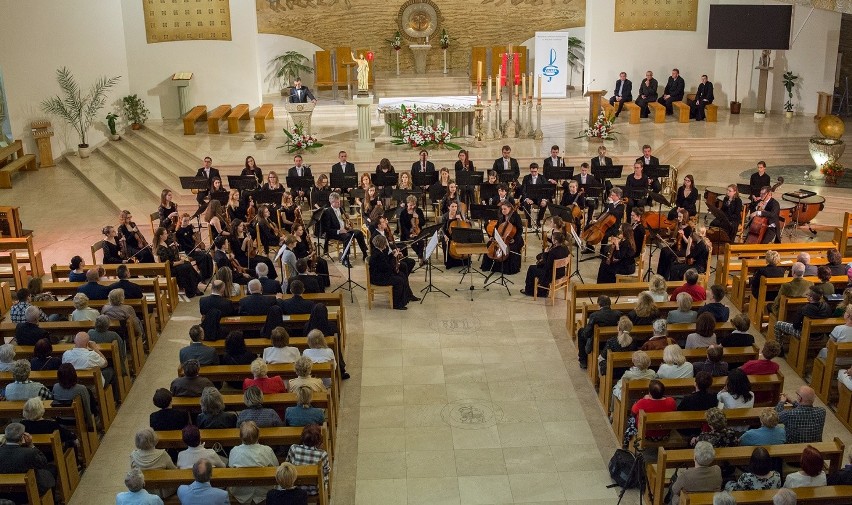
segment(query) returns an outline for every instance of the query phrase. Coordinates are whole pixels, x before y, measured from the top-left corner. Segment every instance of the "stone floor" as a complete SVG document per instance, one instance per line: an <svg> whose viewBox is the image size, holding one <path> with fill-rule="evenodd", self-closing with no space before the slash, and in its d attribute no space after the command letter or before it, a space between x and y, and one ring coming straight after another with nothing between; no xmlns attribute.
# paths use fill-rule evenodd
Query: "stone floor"
<svg viewBox="0 0 852 505"><path fill-rule="evenodd" d="M347 364L352 377L344 385L333 494L334 504L483 504L532 503L611 504L617 500L617 491L607 489L606 463L617 443L584 372L577 366L575 346L565 330L565 303L549 306L518 294L524 274L511 276L510 295L502 288L474 292L472 301L457 269L435 275L434 283L451 296L432 293L405 312L391 311L384 297L368 312L364 291L357 291L349 308ZM807 159L807 137L815 133L811 117L799 117L790 121L774 116L757 123L748 115L731 118L724 113L717 124L702 123L628 126L622 119L619 140L606 143L612 153L626 161L640 152L641 144L651 143L664 163L676 159L682 174L693 173L700 188L743 181L738 174L762 158L774 164L792 158L803 164ZM24 227L35 230L36 246L43 250L46 265L66 262L73 253L87 255L103 224L116 223L115 204L80 178L80 159L51 168L14 176L14 189L2 191L3 205L20 205ZM114 494L121 490L135 431L147 424L153 390L169 385L177 366L177 350L186 344L188 327L198 321L197 302L181 303L138 379L73 498L71 504L112 503ZM254 143L249 132L239 136L180 136L178 122L149 122L148 127L185 154L210 155L230 173L237 173L245 155L253 154L263 168L290 166L275 132L270 140ZM335 161L338 149L346 149L361 169L372 166L383 156L406 168L417 156L412 150L392 146L382 137L372 153L355 151L354 108L329 104L316 109L314 123L326 146L308 160L323 171ZM566 103L547 107L544 141L508 140L519 158L543 158L552 143L561 145L578 161L594 152L598 145L574 139L583 117L576 106ZM850 204L849 190L819 188L828 205L815 222L834 226ZM496 140L471 149L476 166L490 165L504 141ZM155 210L158 202L130 190L124 195L138 214ZM824 436L852 443L852 436L829 414ZM802 381L782 362L787 391L793 391ZM434 151L433 156L442 166L455 159L454 152ZM586 283L594 281L596 261L581 266ZM352 271L353 279L363 283L365 267L359 258ZM410 277L415 292L426 286L421 273ZM528 260L532 260L541 245L530 235ZM345 273L335 263L333 287L343 282ZM121 167L103 166L100 178ZM277 119L271 132L284 126L285 120ZM624 502L635 503L635 496L628 495ZM803 233L792 240L806 240Z"/></svg>

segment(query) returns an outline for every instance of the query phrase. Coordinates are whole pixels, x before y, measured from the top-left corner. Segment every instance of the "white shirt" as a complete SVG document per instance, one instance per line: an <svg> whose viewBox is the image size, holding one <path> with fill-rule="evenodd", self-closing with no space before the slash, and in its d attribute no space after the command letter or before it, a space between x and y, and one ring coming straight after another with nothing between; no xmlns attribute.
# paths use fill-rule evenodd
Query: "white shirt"
<svg viewBox="0 0 852 505"><path fill-rule="evenodd" d="M339 232L344 234L345 230L345 223L343 219L339 208L336 208L332 207L334 211L334 213L339 223L340 227Z"/></svg>
<svg viewBox="0 0 852 505"><path fill-rule="evenodd" d="M680 366L662 363L657 372L657 378L662 379L693 378L693 364L689 362L685 362Z"/></svg>
<svg viewBox="0 0 852 505"><path fill-rule="evenodd" d="M294 363L300 356L299 350L297 348L288 346L283 348L269 347L265 348L263 352L263 360L270 364L279 363Z"/></svg>
<svg viewBox="0 0 852 505"><path fill-rule="evenodd" d="M721 391L716 395L719 402L720 408L724 409L747 408L752 408L754 405L754 395L752 394L751 398L748 402L742 397L736 397L736 398L726 391Z"/></svg>
<svg viewBox="0 0 852 505"><path fill-rule="evenodd" d="M215 467L227 467L227 460L223 460L213 449L204 448L203 444L196 447L190 447L178 453L177 462L176 466L180 469L185 469L192 468L195 462L205 457Z"/></svg>
<svg viewBox="0 0 852 505"><path fill-rule="evenodd" d="M232 468L257 467L278 467L278 462L273 450L268 446L257 443L249 445L244 444L233 448L230 454L228 466ZM265 499L268 490L273 489L273 486L257 486L253 487L233 487L229 488L230 493L241 503L259 503Z"/></svg>
<svg viewBox="0 0 852 505"><path fill-rule="evenodd" d="M510 169L510 159L504 158L503 159L504 167L504 171L509 171Z"/></svg>
<svg viewBox="0 0 852 505"><path fill-rule="evenodd" d="M314 363L319 363L328 362L335 363L335 358L333 350L329 348L322 348L318 349L308 348L303 351L303 356L308 357Z"/></svg>
<svg viewBox="0 0 852 505"><path fill-rule="evenodd" d="M107 366L107 360L96 352L92 350L84 348L79 348L75 347L64 352L62 356L62 362L71 364L77 370L97 368L103 368ZM103 375L101 380L105 384Z"/></svg>
<svg viewBox="0 0 852 505"><path fill-rule="evenodd" d="M560 166L559 164L560 158L558 157L551 157L551 166L555 167Z"/></svg>
<svg viewBox="0 0 852 505"><path fill-rule="evenodd" d="M811 477L802 473L797 471L790 474L785 479L783 487L787 488L814 487L825 486L827 481L825 472L821 472L815 477Z"/></svg>
<svg viewBox="0 0 852 505"><path fill-rule="evenodd" d="M840 369L837 376L839 382L843 384L846 388L852 390L852 378L846 373L848 369Z"/></svg>

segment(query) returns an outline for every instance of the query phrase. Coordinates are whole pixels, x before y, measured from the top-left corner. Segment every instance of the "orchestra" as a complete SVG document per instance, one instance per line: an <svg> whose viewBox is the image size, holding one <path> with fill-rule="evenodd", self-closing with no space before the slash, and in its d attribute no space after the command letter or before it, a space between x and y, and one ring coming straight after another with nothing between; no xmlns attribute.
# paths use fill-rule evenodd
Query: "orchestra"
<svg viewBox="0 0 852 505"><path fill-rule="evenodd" d="M687 173L676 190L677 172L665 182L670 204L661 211L648 209L645 194L662 192L662 184L646 170L659 164L647 144L622 183L613 178L607 191L590 167L612 167L614 162L602 145L571 179L544 178L537 162L529 162L529 172L519 184L518 160L511 157L511 146L504 146L480 185L459 186L447 167L437 169L424 149L410 171L400 173L397 185L375 186L369 173L361 173L357 204L361 213L353 218L341 208L340 194L332 191L328 173L319 173L310 188L288 188L274 171L268 171L263 186L228 190L209 156L197 172L208 184L194 196L200 205L195 213L179 212L172 190L164 188L155 215L160 220L150 244L128 210L120 212L117 224L102 227L104 263L169 261L182 289L194 297L201 289L199 283L213 277L214 267L230 267L235 282L242 284L255 277L254 268L259 262L268 265L270 279L280 275L270 257L288 241L295 260L305 260L310 271L319 275L323 288L331 286L327 246L328 239L354 240L366 256L368 239L374 257L388 256L392 276L405 277L404 293L394 299L396 309L412 300L406 277L429 261L424 255L429 236L420 234L434 220L441 223L440 241L446 269L468 265L472 255L457 253L452 231L459 227L482 230L486 252L481 255L481 270L512 275L521 271L525 227L542 231L542 252L528 268L523 294L532 295L534 279L542 286L549 284L554 261L567 257L575 232L585 253L594 252L593 246L600 243L597 283L615 282L616 275L636 274L637 260L648 243L650 256L657 255L655 273L669 280L681 280L687 268L707 272L710 255L717 244L742 240L767 244L779 241L785 224L773 193L784 180L773 186L764 161L757 162L757 171L750 176L747 215L736 183L723 188L705 188L703 203L694 177ZM437 173L437 180L428 189L438 217L427 219L417 195L396 192L414 190L413 173ZM497 219L472 220L467 210L472 201L497 210ZM548 170L569 165L556 144L541 164ZM240 175L253 177L259 185L265 175L252 156L247 156ZM476 171L468 151L460 150L454 167L456 175ZM311 177L310 166L297 154L288 176ZM356 174L343 150L330 172ZM547 192L533 188L544 184L557 185L561 191L552 210ZM703 204L714 209L709 227L698 226ZM376 167L375 174L396 173L391 161L383 157ZM320 248L312 232L326 239L326 245ZM351 266L349 258L341 258L344 266ZM624 195L621 187L633 190Z"/></svg>

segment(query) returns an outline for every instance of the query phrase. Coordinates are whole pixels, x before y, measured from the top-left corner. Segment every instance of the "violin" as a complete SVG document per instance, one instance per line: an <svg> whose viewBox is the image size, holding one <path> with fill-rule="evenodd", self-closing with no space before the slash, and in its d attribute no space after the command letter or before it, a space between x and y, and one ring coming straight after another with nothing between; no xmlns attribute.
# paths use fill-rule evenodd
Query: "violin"
<svg viewBox="0 0 852 505"><path fill-rule="evenodd" d="M502 238L506 244L513 242L514 238L518 231L518 229L509 221L514 212L507 215L504 221L496 225L495 230ZM487 256L494 261L501 262L508 258L508 254L505 254L496 240L493 237L488 244Z"/></svg>
<svg viewBox="0 0 852 505"><path fill-rule="evenodd" d="M419 217L415 211L411 219L411 237L415 237L419 235L421 231L419 221Z"/></svg>
<svg viewBox="0 0 852 505"><path fill-rule="evenodd" d="M133 234L137 241L141 250L149 245L143 234L139 230L136 224L133 221L129 222L130 229L134 230Z"/></svg>

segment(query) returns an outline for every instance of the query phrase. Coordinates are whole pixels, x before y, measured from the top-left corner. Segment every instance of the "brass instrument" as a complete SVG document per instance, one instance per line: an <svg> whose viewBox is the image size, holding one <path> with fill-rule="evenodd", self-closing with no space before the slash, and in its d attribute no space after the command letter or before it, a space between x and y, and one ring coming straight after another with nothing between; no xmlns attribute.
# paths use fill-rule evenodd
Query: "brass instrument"
<svg viewBox="0 0 852 505"><path fill-rule="evenodd" d="M670 202L674 202L677 196L678 170L676 166L670 165L669 177L664 177L661 183L661 194L666 197L667 197Z"/></svg>

